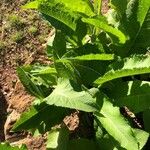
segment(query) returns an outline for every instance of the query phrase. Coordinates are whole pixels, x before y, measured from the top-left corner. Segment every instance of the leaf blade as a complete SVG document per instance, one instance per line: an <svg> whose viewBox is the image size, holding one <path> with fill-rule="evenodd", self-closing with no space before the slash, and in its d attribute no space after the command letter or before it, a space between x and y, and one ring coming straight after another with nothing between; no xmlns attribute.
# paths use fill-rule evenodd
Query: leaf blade
<svg viewBox="0 0 150 150"><path fill-rule="evenodd" d="M94 25L94 26L99 28L105 31L106 32L107 32L117 37L119 40L121 44L125 43L125 42L127 39L125 35L119 30L115 28L111 27L113 26L108 25L108 23L103 19L105 18L100 17L102 18L82 18L82 21L89 24Z"/></svg>
<svg viewBox="0 0 150 150"><path fill-rule="evenodd" d="M33 105L28 111L23 113L18 121L14 124L13 129L13 131L28 130L38 128L41 122L45 122L48 127L49 128L57 124L61 123L62 119L67 115L68 115L68 110L63 108L53 107L55 106L50 106L46 104L44 103L46 102L43 102L38 105ZM48 116L44 114L49 114L49 116ZM57 117L56 115L57 112Z"/></svg>
<svg viewBox="0 0 150 150"><path fill-rule="evenodd" d="M53 149L62 150L63 147L63 150L67 150L67 145L69 138L69 133L68 129L67 129L64 127L63 127L59 129L54 129L49 132L48 135L46 144L46 148L49 149Z"/></svg>
<svg viewBox="0 0 150 150"><path fill-rule="evenodd" d="M120 107L127 106L132 112L137 113L141 112L149 108L150 107L150 103L148 99L149 99L150 95L150 82L144 81L135 81L123 82L119 82L115 81L113 84L113 85L109 91L107 91L108 96L112 99L113 99L115 104Z"/></svg>
<svg viewBox="0 0 150 150"><path fill-rule="evenodd" d="M110 67L109 71L104 74L104 75L100 77L96 80L95 79L94 83L99 85L111 80L123 77L135 75L141 74L150 73L150 57L145 55L138 55L136 56L136 55L128 58L126 58L120 61L116 62L110 66Z"/></svg>
<svg viewBox="0 0 150 150"><path fill-rule="evenodd" d="M17 73L19 77L20 80L24 86L31 94L36 96L36 97L40 98L40 99L44 97L44 95L42 91L35 85L29 77L27 73L26 74L25 70L22 69L24 68L18 67L17 69Z"/></svg>
<svg viewBox="0 0 150 150"><path fill-rule="evenodd" d="M96 99L95 99L87 92L86 91L82 91L78 86L77 88L74 86L77 86L76 84L66 79L60 79L57 86L53 92L46 98L44 99L47 104L49 105L53 105L57 106L70 108L72 109L76 109L88 112L94 112L98 110L98 107L96 103Z"/></svg>
<svg viewBox="0 0 150 150"><path fill-rule="evenodd" d="M102 125L106 130L115 140L119 142L120 146L126 149L138 150L138 146L137 141L133 134L132 129L121 115L118 107L114 107L112 103L111 102L107 100L107 97L104 101L102 108L101 107L100 114L102 115L98 115L96 116L99 121L100 121Z"/></svg>

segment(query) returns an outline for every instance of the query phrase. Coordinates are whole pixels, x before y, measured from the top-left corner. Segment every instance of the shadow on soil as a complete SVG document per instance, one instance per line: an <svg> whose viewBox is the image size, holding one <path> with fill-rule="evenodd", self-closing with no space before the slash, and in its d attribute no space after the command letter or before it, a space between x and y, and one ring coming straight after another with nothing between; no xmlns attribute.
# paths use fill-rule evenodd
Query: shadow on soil
<svg viewBox="0 0 150 150"><path fill-rule="evenodd" d="M5 98L0 88L0 142L4 141L5 139L4 130L4 126L7 116L7 103Z"/></svg>

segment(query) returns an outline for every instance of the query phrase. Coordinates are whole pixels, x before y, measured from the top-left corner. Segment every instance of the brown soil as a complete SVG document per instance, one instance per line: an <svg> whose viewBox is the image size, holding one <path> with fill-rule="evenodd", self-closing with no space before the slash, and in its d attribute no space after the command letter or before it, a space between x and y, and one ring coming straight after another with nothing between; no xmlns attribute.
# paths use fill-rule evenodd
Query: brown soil
<svg viewBox="0 0 150 150"><path fill-rule="evenodd" d="M102 0L102 8L101 6L102 9L101 10L102 14L106 14L107 13L109 9L109 5L108 4L110 0Z"/></svg>
<svg viewBox="0 0 150 150"><path fill-rule="evenodd" d="M0 51L0 142L5 141L5 140L9 142L14 145L26 144L29 149L36 150L41 150L45 149L44 140L42 137L33 138L29 133L23 132L19 132L15 133L11 131L12 127L15 122L20 116L20 114L26 110L31 104L34 98L26 92L19 80L16 73L16 67L20 65L30 64L37 62L43 63L47 63L47 58L45 54L45 48L43 45L45 44L47 36L50 31L49 25L41 19L37 13L32 11L24 11L20 9L20 6L27 2L27 0L17 0L19 1L14 0L8 1L10 0L2 0L0 3L0 41L6 44ZM14 15L18 17L23 23L21 28L11 26L11 21L10 23L9 17L13 17ZM12 36L20 31L23 33L21 41L13 41ZM37 33L33 34L29 31L29 27L33 26L37 29Z"/></svg>

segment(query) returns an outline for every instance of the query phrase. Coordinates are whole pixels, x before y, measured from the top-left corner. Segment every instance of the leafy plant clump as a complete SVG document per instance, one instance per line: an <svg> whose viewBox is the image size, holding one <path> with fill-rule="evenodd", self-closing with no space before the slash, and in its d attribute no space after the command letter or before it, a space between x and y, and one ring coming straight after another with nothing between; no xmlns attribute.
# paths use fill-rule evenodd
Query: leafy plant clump
<svg viewBox="0 0 150 150"><path fill-rule="evenodd" d="M103 16L100 11L101 5L101 0L96 0L92 3L87 0L55 0L51 1L47 0L36 0L25 5L24 8L37 9L42 15L55 29L55 34L48 39L47 54L54 62L49 66L26 66L18 68L17 71L21 81L29 92L36 97L36 99L30 109L30 110L22 114L21 118L16 122L13 128L14 131L25 130L32 132L34 136L48 132L47 143L47 149L77 150L86 149L99 150L97 149L110 150L114 149L121 150L136 150L147 149L146 144L148 140L150 131L149 121L150 111L150 104L149 100L150 94L150 57L148 51L150 44L150 1L146 0L110 0L110 8L107 15ZM94 135L90 138L85 138L81 136L74 139L70 139L70 133L66 127L52 128L61 123L64 117L72 112L72 110L77 110L85 112L85 118L88 119L90 114L93 120L92 122ZM127 108L138 118L142 119L143 123L138 129L132 121L132 120L123 116L119 110L123 108ZM81 123L85 119L82 118Z"/></svg>

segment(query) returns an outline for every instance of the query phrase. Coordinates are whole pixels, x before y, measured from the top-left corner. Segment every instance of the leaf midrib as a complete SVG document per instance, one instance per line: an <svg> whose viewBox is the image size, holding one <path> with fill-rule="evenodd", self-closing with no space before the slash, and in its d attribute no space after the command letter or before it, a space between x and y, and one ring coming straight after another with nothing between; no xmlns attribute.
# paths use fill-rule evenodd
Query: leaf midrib
<svg viewBox="0 0 150 150"><path fill-rule="evenodd" d="M113 126L117 132L118 130L121 136L122 134L123 139L125 140L124 143L130 143L129 142L128 137L127 139L125 135L124 137L124 134L121 132L120 127L119 125L119 129L117 128L112 120L112 119L109 118L112 118L103 111L101 111L101 114L105 116L105 118L109 119L110 122L111 122L111 126ZM125 149L126 147L121 144ZM121 140L120 142L122 142ZM132 130L131 131L132 133ZM125 141L126 141L127 142L125 142Z"/></svg>
<svg viewBox="0 0 150 150"><path fill-rule="evenodd" d="M110 72L106 73L105 75L98 79L93 83L98 84L102 84L108 81L109 81L119 78L128 76L142 74L146 74L148 69L148 71L150 71L150 67L145 67L141 68L134 68L130 69L116 70L112 70L114 71L113 73L111 69ZM122 73L124 74L119 74ZM108 78L110 79L107 79Z"/></svg>

